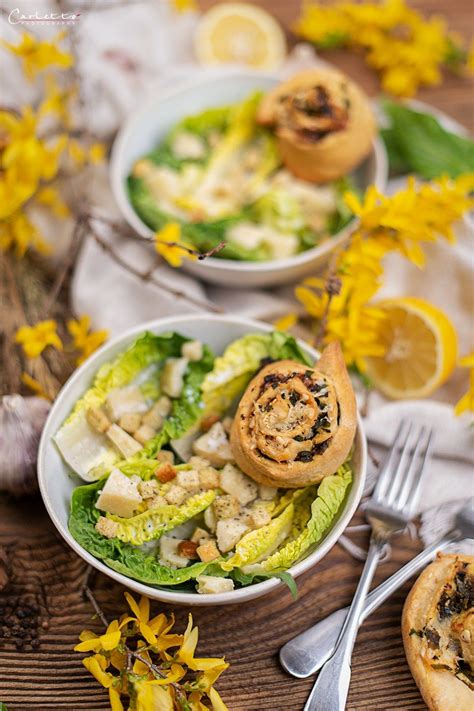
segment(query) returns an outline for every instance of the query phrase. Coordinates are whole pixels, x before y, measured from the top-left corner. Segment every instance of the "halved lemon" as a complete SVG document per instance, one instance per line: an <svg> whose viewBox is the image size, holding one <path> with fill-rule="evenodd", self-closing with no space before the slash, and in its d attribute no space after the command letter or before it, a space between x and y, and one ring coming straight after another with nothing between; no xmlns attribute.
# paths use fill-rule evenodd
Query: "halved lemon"
<svg viewBox="0 0 474 711"><path fill-rule="evenodd" d="M224 3L215 6L203 15L196 30L195 41L195 50L198 61L204 64L238 63L261 69L273 69L283 61L286 53L286 43L284 34L279 24L272 16L262 9L246 3Z"/></svg>
<svg viewBox="0 0 474 711"><path fill-rule="evenodd" d="M455 330L447 316L436 307L422 299L411 297L385 300L376 305L386 313L386 318L381 320L379 336L386 349L384 357L371 357L367 359L368 374L377 388L388 397L395 399L422 398L431 395L449 376L456 365L457 353L457 339Z"/></svg>

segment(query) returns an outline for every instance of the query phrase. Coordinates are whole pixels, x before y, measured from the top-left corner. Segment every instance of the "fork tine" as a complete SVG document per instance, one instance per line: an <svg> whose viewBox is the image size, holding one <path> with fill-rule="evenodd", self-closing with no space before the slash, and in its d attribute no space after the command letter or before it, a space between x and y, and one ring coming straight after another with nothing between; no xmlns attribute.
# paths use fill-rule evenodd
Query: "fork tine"
<svg viewBox="0 0 474 711"><path fill-rule="evenodd" d="M432 428L422 429L426 431L425 441L420 437L415 451L411 469L413 468L414 472L410 477L411 472L408 473L400 500L400 504L407 516L412 517L416 511L421 492L424 475L428 467L427 466L431 452L433 433ZM404 502L405 488L407 490Z"/></svg>
<svg viewBox="0 0 474 711"><path fill-rule="evenodd" d="M411 424L406 422L401 422L398 428L392 447L386 460L379 474L376 486L373 493L373 498L379 500L383 499L390 484L393 476L393 471L399 452L406 444L411 428Z"/></svg>
<svg viewBox="0 0 474 711"><path fill-rule="evenodd" d="M407 470L412 459L412 452L416 443L418 430L415 430L412 422L411 424L402 450L400 453L400 457L398 463L383 501L385 505L394 506L395 502L398 502L399 493L404 482Z"/></svg>

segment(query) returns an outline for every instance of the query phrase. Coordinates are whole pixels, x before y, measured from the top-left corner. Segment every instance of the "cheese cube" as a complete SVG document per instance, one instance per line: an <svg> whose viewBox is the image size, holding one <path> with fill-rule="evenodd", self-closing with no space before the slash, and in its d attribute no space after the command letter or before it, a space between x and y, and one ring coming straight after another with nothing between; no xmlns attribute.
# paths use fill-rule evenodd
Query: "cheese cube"
<svg viewBox="0 0 474 711"><path fill-rule="evenodd" d="M142 497L138 489L137 483L129 478L118 469L113 469L108 478L96 503L96 508L124 518L128 518L132 516L142 501Z"/></svg>
<svg viewBox="0 0 474 711"><path fill-rule="evenodd" d="M100 433L105 433L112 423L110 421L107 417L102 408L98 407L99 408L89 408L86 413L86 418L89 425L95 430Z"/></svg>
<svg viewBox="0 0 474 711"><path fill-rule="evenodd" d="M210 534L205 530L203 528L197 527L194 531L193 535L191 537L191 541L200 544L211 538Z"/></svg>
<svg viewBox="0 0 474 711"><path fill-rule="evenodd" d="M139 443L116 424L112 424L107 431L106 435L118 450L124 458L128 458L138 453L144 447Z"/></svg>
<svg viewBox="0 0 474 711"><path fill-rule="evenodd" d="M200 480L198 472L194 470L185 470L181 471L178 471L176 478L177 485L181 486L188 491L193 492L197 491L200 487Z"/></svg>
<svg viewBox="0 0 474 711"><path fill-rule="evenodd" d="M142 420L142 416L138 413L127 413L122 415L118 423L121 428L130 434L134 434L140 427Z"/></svg>
<svg viewBox="0 0 474 711"><path fill-rule="evenodd" d="M225 492L232 495L244 506L257 497L258 489L257 485L248 477L232 464L228 463L222 470L220 474L220 486Z"/></svg>
<svg viewBox="0 0 474 711"><path fill-rule="evenodd" d="M203 347L202 342L198 340L195 340L184 343L181 349L181 355L186 358L190 361L201 361L203 354Z"/></svg>
<svg viewBox="0 0 474 711"><path fill-rule="evenodd" d="M139 442L144 445L155 436L156 430L150 426L146 424L142 424L140 428L134 433L133 437Z"/></svg>
<svg viewBox="0 0 474 711"><path fill-rule="evenodd" d="M112 421L117 422L122 415L134 413L144 414L148 409L145 399L139 387L135 385L130 385L125 387L116 389L111 391L106 398L105 407L107 413Z"/></svg>
<svg viewBox="0 0 474 711"><path fill-rule="evenodd" d="M273 500L277 493L278 489L274 487L265 485L259 485L259 498L263 500L269 501Z"/></svg>
<svg viewBox="0 0 474 711"><path fill-rule="evenodd" d="M198 585L197 592L200 594L215 594L225 592L231 592L234 588L234 582L230 579L214 576L201 575L196 578Z"/></svg>
<svg viewBox="0 0 474 711"><path fill-rule="evenodd" d="M97 522L95 527L98 532L103 536L110 539L116 537L118 527L118 523L114 521L103 516L100 516Z"/></svg>
<svg viewBox="0 0 474 711"><path fill-rule="evenodd" d="M248 527L240 521L233 519L222 519L217 522L216 532L218 549L223 553L227 552L233 549L240 540L244 534L248 531Z"/></svg>
<svg viewBox="0 0 474 711"><path fill-rule="evenodd" d="M177 398L181 395L184 383L184 377L188 364L187 358L168 358L164 365L161 380L161 386L166 395L173 398Z"/></svg>
<svg viewBox="0 0 474 711"><path fill-rule="evenodd" d="M217 467L224 466L226 463L234 461L234 459L228 438L221 422L216 422L207 433L204 434L193 443L193 449L194 453L209 460L210 464Z"/></svg>
<svg viewBox="0 0 474 711"><path fill-rule="evenodd" d="M204 510L204 522L208 529L212 532L216 531L216 527L217 519L213 508L214 507L210 506Z"/></svg>

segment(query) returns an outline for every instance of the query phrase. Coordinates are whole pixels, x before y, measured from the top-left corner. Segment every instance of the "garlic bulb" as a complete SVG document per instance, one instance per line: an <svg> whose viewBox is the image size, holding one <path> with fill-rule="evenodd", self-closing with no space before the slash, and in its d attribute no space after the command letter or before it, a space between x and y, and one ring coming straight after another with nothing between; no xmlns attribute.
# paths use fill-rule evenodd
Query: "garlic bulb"
<svg viewBox="0 0 474 711"><path fill-rule="evenodd" d="M5 395L0 401L0 491L6 491L17 497L34 493L38 489L36 468L37 454L40 437L50 406L46 400L36 397L23 398L20 394Z"/></svg>

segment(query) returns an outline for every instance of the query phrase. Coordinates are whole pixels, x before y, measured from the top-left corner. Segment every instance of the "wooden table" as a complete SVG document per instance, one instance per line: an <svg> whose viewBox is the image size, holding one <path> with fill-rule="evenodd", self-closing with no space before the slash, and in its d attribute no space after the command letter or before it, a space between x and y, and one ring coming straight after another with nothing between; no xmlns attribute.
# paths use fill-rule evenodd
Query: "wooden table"
<svg viewBox="0 0 474 711"><path fill-rule="evenodd" d="M100 630L90 605L80 594L87 567L63 542L50 522L39 498L17 501L3 494L0 498L0 546L6 547L11 567L9 585L0 595L0 700L7 703L9 711L65 709L95 711L108 708L106 693L82 667L79 654L72 651L80 631L87 627ZM239 606L195 610L194 617L200 628L200 652L206 656L225 655L231 666L218 683L218 688L229 707L235 711L300 711L311 688L311 680L296 681L285 675L278 664L277 653L282 643L329 613L350 602L362 567L337 545L316 568L298 580L299 598L295 603L285 588L280 589L267 598ZM400 618L403 602L409 589L407 584L365 623L358 637L353 660L353 675L347 709L360 711L425 708L406 664L400 633ZM450 76L442 87L421 91L420 97L447 112L472 129L474 125L471 96L465 81ZM453 29L472 35L472 7L469 0L427 0L413 4L429 11L444 12ZM99 573L89 581L106 613L114 617L124 609L123 588ZM359 58L340 52L330 54L333 61L356 77L372 94L376 91L376 82ZM396 542L391 560L380 566L377 579L381 581L415 553L419 544L403 538ZM287 0L267 0L258 3L268 8L288 27L297 14L298 3ZM178 627L184 627L187 610L176 608ZM19 609L27 611L30 622L26 625L14 613ZM66 310L66 297L62 297L59 308Z"/></svg>

